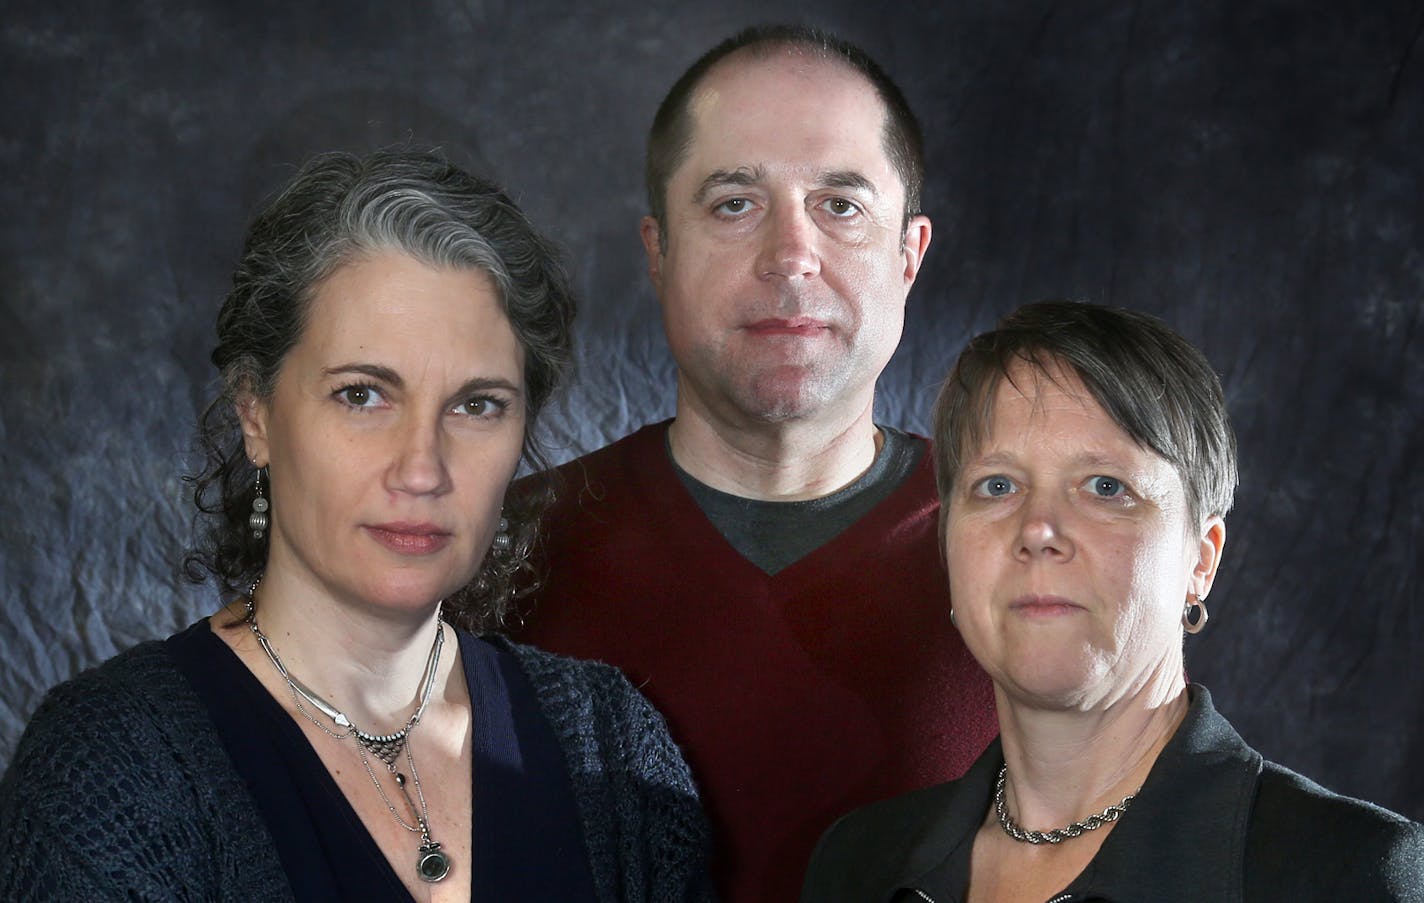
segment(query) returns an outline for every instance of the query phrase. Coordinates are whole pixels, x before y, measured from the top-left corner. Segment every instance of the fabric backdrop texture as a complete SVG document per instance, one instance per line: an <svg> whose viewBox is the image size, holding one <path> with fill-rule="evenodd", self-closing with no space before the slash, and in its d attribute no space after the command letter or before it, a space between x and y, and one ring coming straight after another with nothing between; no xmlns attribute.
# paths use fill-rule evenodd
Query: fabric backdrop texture
<svg viewBox="0 0 1424 903"><path fill-rule="evenodd" d="M206 354L244 228L257 207L312 152L430 144L505 184L533 220L564 247L581 296L579 379L550 412L545 433L559 462L672 413L673 373L638 237L645 130L664 91L698 54L741 26L774 19L818 23L865 46L901 84L925 124L933 245L909 301L904 343L879 385L878 421L924 433L936 386L965 340L1023 302L1066 295L1159 314L1204 350L1223 378L1241 447L1242 479L1206 632L1187 641L1187 665L1245 737L1266 755L1338 789L1424 819L1424 211L1424 2L1003 0L912 5L733 0L671 3L436 0L432 4L9 0L0 19L0 444L0 768L46 688L142 639L163 636L218 606L213 588L184 583L177 568L193 527L182 474L198 463L193 425L215 382Z"/></svg>

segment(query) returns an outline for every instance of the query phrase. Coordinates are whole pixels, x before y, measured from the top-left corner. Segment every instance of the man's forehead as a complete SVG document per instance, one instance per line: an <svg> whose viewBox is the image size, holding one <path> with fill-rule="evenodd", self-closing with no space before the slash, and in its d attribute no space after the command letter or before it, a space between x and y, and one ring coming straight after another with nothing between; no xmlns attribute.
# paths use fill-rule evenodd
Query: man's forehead
<svg viewBox="0 0 1424 903"><path fill-rule="evenodd" d="M770 48L743 48L720 60L709 69L697 85L688 101L688 109L694 120L719 106L731 92L746 92L764 100L770 83L789 81L815 85L834 81L849 90L864 92L867 97L873 97L882 112L886 112L872 81L847 61L823 55L810 48L792 45Z"/></svg>
<svg viewBox="0 0 1424 903"><path fill-rule="evenodd" d="M691 180L693 190L716 172L777 176L776 170L800 168L802 177L817 182L824 173L841 173L831 181L871 180L883 194L900 186L885 142L889 111L870 80L844 61L821 57L805 51L779 50L773 56L759 57L743 51L717 63L701 82L688 102L689 127L685 154L671 177Z"/></svg>

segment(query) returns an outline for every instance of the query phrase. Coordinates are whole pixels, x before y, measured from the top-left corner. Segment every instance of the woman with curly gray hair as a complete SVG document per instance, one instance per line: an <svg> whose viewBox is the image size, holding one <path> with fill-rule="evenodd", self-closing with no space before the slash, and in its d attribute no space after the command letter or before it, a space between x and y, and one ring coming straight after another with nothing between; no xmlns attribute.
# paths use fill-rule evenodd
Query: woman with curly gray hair
<svg viewBox="0 0 1424 903"><path fill-rule="evenodd" d="M217 365L223 389L202 420L209 465L196 479L196 501L210 525L187 565L196 580L212 575L233 601L167 641L142 644L53 691L31 723L0 789L0 897L7 899L498 899L619 900L692 899L704 895L706 831L688 772L656 711L611 667L562 659L496 636L536 534L538 494L506 495L520 461L541 465L533 423L569 366L574 302L556 253L498 188L426 153L385 152L363 159L337 153L313 159L254 221L218 322Z"/></svg>

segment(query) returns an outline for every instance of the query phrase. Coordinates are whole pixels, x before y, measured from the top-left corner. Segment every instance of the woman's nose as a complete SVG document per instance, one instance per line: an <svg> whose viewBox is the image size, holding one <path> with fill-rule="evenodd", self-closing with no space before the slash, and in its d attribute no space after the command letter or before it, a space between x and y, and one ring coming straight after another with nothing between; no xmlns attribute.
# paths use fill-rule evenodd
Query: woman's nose
<svg viewBox="0 0 1424 903"><path fill-rule="evenodd" d="M409 424L403 426L390 472L391 489L412 494L438 494L449 488L449 473L445 456L443 432L437 426Z"/></svg>
<svg viewBox="0 0 1424 903"><path fill-rule="evenodd" d="M1073 557L1074 547L1066 532L1060 505L1049 499L1039 497L1030 499L1024 504L1020 517L1019 530L1016 539L1019 554L1028 558L1047 557L1064 559Z"/></svg>

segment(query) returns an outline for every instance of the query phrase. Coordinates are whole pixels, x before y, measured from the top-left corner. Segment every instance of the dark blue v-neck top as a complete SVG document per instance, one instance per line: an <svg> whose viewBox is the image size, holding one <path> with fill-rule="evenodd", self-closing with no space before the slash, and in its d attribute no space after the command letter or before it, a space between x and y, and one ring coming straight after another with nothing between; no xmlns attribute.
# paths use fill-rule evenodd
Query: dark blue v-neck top
<svg viewBox="0 0 1424 903"><path fill-rule="evenodd" d="M274 840L277 852L297 901L413 899L297 725L204 619L166 641L168 650L207 707L228 754L251 791ZM472 863L455 862L454 867L470 869L473 900L595 900L595 894L564 755L526 676L512 655L466 632L456 630L472 707L473 759ZM440 787L422 784L430 806L440 806ZM419 835L410 834L410 869L415 869Z"/></svg>

